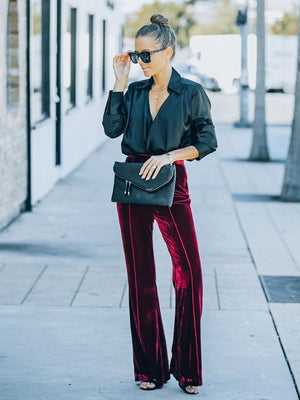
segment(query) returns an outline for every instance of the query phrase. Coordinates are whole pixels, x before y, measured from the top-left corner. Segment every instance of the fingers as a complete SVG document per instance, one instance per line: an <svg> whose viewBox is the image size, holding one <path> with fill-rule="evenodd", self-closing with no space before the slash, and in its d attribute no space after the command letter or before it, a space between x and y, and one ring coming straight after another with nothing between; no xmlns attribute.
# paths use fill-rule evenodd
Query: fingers
<svg viewBox="0 0 300 400"><path fill-rule="evenodd" d="M141 178L144 179L149 180L154 172L155 172L158 167L158 164L151 162L152 163L148 163L148 165L142 167L143 169L142 175Z"/></svg>
<svg viewBox="0 0 300 400"><path fill-rule="evenodd" d="M144 163L140 171L139 175L143 175L140 178L148 180L152 177L152 179L155 179L164 165L168 164L168 160L167 160L162 156L152 156Z"/></svg>
<svg viewBox="0 0 300 400"><path fill-rule="evenodd" d="M129 56L127 57L123 55L118 55L113 58L113 64L116 65L125 66L128 61Z"/></svg>
<svg viewBox="0 0 300 400"><path fill-rule="evenodd" d="M149 180L156 167L156 159L155 161L154 157L150 157L143 165L140 171L139 175L143 175L140 177L143 179Z"/></svg>
<svg viewBox="0 0 300 400"><path fill-rule="evenodd" d="M152 157L151 157L147 160L146 160L141 169L139 175L143 175L144 172L148 166L149 165L150 165L152 161Z"/></svg>
<svg viewBox="0 0 300 400"><path fill-rule="evenodd" d="M129 63L130 65L130 58L128 54L131 51L129 50L125 52L126 53L115 55L113 58L113 64L115 65L119 65L124 66L128 64Z"/></svg>
<svg viewBox="0 0 300 400"><path fill-rule="evenodd" d="M154 170L154 175L153 173L152 179L155 179L163 166L161 163L160 165L159 165L154 169L152 171Z"/></svg>

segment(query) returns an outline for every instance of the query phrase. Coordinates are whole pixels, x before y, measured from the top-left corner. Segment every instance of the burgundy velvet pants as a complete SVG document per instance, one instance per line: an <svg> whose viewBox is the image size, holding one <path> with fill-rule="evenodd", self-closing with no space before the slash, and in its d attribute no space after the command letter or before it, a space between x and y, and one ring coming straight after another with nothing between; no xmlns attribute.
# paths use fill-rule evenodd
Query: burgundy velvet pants
<svg viewBox="0 0 300 400"><path fill-rule="evenodd" d="M116 203L117 207L126 262L128 279L130 320L133 350L134 372L136 381L144 381L155 380L159 388L170 379L170 372L178 381L197 386L202 386L201 341L201 331L200 320L202 312L202 299L203 291L201 266L195 229L191 211L185 166L182 161L177 161L176 166L176 185L173 203L171 207ZM172 279L175 292L175 319L171 361L169 366L167 348L157 292L155 265L153 249L153 225L155 219L171 256L173 267ZM127 156L126 162L144 162L148 156Z"/></svg>

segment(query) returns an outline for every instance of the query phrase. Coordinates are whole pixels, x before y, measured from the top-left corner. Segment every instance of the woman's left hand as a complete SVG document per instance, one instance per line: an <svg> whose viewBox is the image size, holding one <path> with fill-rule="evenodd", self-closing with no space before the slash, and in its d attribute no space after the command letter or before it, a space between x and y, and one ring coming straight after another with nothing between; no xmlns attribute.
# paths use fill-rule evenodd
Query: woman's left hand
<svg viewBox="0 0 300 400"><path fill-rule="evenodd" d="M143 165L140 171L139 175L143 175L140 178L148 180L152 177L152 180L156 178L160 170L164 165L168 165L170 164L170 160L167 154L162 154L164 155L154 155L149 158Z"/></svg>

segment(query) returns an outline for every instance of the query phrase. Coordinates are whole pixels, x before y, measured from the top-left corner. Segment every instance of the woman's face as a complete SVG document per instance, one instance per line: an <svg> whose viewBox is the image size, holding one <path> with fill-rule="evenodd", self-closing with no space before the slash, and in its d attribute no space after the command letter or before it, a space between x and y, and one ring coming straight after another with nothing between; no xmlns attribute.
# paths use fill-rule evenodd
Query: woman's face
<svg viewBox="0 0 300 400"><path fill-rule="evenodd" d="M151 63L144 63L139 57L138 62L144 73L144 75L148 77L156 74L165 68L170 62L171 57L173 51L171 47L169 47L164 50L151 54ZM163 47L160 43L155 42L153 38L149 36L140 36L135 39L135 51L139 52L146 51L151 51L159 49Z"/></svg>

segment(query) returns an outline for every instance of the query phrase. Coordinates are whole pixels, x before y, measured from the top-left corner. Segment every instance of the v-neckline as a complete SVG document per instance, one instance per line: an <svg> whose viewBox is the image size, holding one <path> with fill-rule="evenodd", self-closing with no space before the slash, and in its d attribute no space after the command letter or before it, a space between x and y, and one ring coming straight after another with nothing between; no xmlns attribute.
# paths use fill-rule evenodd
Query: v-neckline
<svg viewBox="0 0 300 400"><path fill-rule="evenodd" d="M158 110L154 118L155 119L153 119L151 111L150 102L150 91L148 91L147 94L147 99L148 109L150 116L152 124L157 118L159 116L157 115L161 112L160 111L164 105L167 101L170 96L170 93L168 92L169 93L167 97L161 105Z"/></svg>

